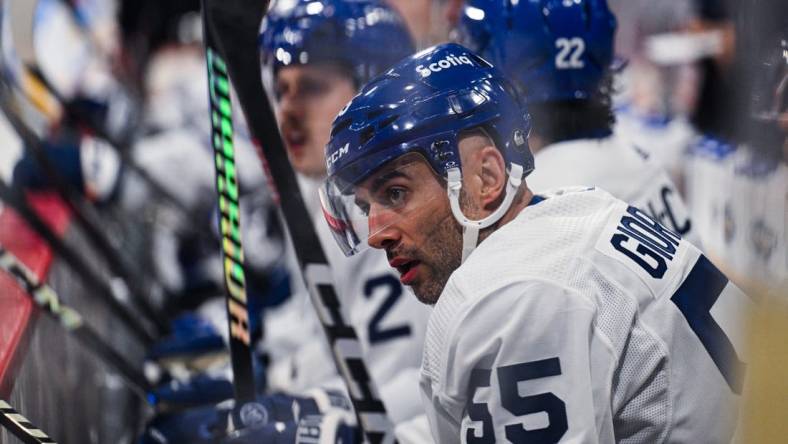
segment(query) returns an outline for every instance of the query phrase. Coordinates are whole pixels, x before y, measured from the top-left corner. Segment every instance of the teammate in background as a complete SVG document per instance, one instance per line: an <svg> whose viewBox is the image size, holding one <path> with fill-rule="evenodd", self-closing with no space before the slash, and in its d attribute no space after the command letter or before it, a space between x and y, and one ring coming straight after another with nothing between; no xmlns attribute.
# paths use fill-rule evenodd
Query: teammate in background
<svg viewBox="0 0 788 444"><path fill-rule="evenodd" d="M733 2L725 0L692 0L681 4L682 16L667 29L643 39L640 66L650 66L653 72L669 77L660 86L663 90L655 93L655 87L651 86L651 95L663 105L662 119L647 118L631 108L622 109L617 131L649 153L669 172L686 198L686 182L693 179L687 172L688 153L701 137L710 136L730 142L740 138L740 121L735 110L742 110L742 104L744 79L732 68L737 57L736 41L745 37L737 34L731 9ZM692 214L695 215L692 203L688 202ZM632 82L637 87L637 79Z"/></svg>
<svg viewBox="0 0 788 444"><path fill-rule="evenodd" d="M708 239L708 252L738 284L751 293L764 294L774 292L783 297L788 279L788 151L788 41L784 38L773 38L771 47L751 57L753 85L753 100L747 113L739 116L742 126L738 144L726 143L711 137L704 138L693 150L688 167L688 192L695 211L702 216L697 219L703 223L703 233Z"/></svg>
<svg viewBox="0 0 788 444"><path fill-rule="evenodd" d="M616 33L616 56L627 61L625 68L616 76L613 101L616 118L614 132L644 151L667 172L679 190L683 191L683 164L686 149L696 135L689 120L689 115L697 99L699 74L696 68L690 63L662 63L650 58L651 44L663 37L669 37L662 42L669 42L671 37L677 37L676 31L684 28L697 14L694 10L695 0L670 0L648 7L647 2L639 0L607 0L617 17L619 26ZM671 48L667 55L674 56L687 53L688 45Z"/></svg>
<svg viewBox="0 0 788 444"><path fill-rule="evenodd" d="M613 48L616 21L604 0L580 0L572 2L558 2L550 0L515 2L508 0L467 0L460 20L459 39L503 71L512 79L528 105L533 125L529 143L539 168L529 178L529 185L536 191L571 185L585 185L598 186L617 197L642 209L668 228L698 244L692 236L692 225L679 193L666 173L644 153L612 132L615 115L611 108Z"/></svg>
<svg viewBox="0 0 788 444"><path fill-rule="evenodd" d="M703 88L693 120L699 138L689 147L684 168L687 201L693 217L701 231L709 255L741 286L753 293L768 291L783 285L788 274L786 251L786 180L785 163L781 154L782 138L777 129L777 117L781 104L775 95L779 88L779 43L788 28L785 1L765 2L757 8L748 8L736 2L700 2L708 7L698 28L735 33L735 47L728 52L705 54L698 62L704 74ZM763 99L755 110L750 107L753 92ZM774 51L769 60L763 57L764 48ZM772 115L770 123L763 119L764 115ZM758 29L757 34L749 33L749 29ZM755 78L760 84L752 84Z"/></svg>
<svg viewBox="0 0 788 444"><path fill-rule="evenodd" d="M414 55L369 83L335 120L326 154L329 176L321 192L327 221L342 249L351 255L368 245L385 250L391 264L423 303L433 304L424 351L421 385L433 436L437 442L727 442L733 433L744 365L736 333L738 310L748 299L694 247L638 209L594 188L561 189L536 196L524 181L535 165L526 140L530 124L528 113L501 72L462 46L447 43Z"/></svg>
<svg viewBox="0 0 788 444"><path fill-rule="evenodd" d="M322 220L317 189L326 172L324 148L330 136L332 119L369 79L387 69L397 61L414 52L411 40L398 13L376 0L353 1L333 0L310 1L302 0L287 8L274 7L262 24L260 40L264 75L271 84L276 99L277 117L291 163L301 178L302 189L329 258L338 294L361 341L365 359L393 421L397 423L422 413L418 392L418 370L428 313L402 286L387 264L383 254L371 251L349 261L338 250ZM297 391L331 383L326 376L339 383L330 357L321 338L304 335L303 322L287 326L275 319L277 313L272 313L268 324L275 335L301 336L305 346L288 358L272 363L269 373L272 389ZM296 309L312 318L313 312L307 301Z"/></svg>

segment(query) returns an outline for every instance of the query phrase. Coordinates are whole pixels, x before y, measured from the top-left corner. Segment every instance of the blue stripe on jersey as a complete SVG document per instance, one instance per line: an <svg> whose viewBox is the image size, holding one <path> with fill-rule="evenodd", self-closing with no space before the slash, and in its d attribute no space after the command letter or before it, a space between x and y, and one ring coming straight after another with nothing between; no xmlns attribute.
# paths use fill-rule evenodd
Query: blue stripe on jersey
<svg viewBox="0 0 788 444"><path fill-rule="evenodd" d="M613 108L614 114L619 114L631 116L632 118L637 120L645 126L651 128L655 128L659 129L666 128L673 120L672 116L656 113L650 113L637 110L629 103Z"/></svg>
<svg viewBox="0 0 788 444"><path fill-rule="evenodd" d="M742 378L744 371L744 365L739 359L731 342L724 332L711 315L710 310L728 284L728 279L702 254L685 280L671 298L685 317L690 327L697 336L734 393L741 394Z"/></svg>
<svg viewBox="0 0 788 444"><path fill-rule="evenodd" d="M736 151L736 147L726 142L707 135L703 137L689 148L689 154L705 157L714 160L721 160L726 158L734 152Z"/></svg>
<svg viewBox="0 0 788 444"><path fill-rule="evenodd" d="M531 200L528 204L527 206L530 206L535 205L545 200L546 200L546 198L542 196L538 195L533 195L532 199Z"/></svg>

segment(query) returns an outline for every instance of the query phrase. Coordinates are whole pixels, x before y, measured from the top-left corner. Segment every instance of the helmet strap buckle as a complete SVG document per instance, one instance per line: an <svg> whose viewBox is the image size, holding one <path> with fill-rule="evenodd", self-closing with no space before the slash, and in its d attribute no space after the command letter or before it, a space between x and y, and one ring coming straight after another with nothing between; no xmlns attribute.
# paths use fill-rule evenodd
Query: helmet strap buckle
<svg viewBox="0 0 788 444"><path fill-rule="evenodd" d="M462 212L459 201L462 185L462 174L459 167L447 169L447 192L453 216L463 228L463 240L462 260L463 264L477 246L479 231L492 225L501 219L511 206L518 189L522 182L524 169L521 165L511 162L509 177L506 188L504 199L500 206L488 216L480 220L470 220Z"/></svg>

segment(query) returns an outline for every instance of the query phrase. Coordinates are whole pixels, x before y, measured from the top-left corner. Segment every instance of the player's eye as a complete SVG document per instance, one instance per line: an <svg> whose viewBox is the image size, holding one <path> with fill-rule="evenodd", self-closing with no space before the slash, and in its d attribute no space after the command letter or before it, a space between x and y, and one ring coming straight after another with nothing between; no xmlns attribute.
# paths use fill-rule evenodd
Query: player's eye
<svg viewBox="0 0 788 444"><path fill-rule="evenodd" d="M288 89L287 85L282 82L277 82L274 87L274 95L277 102L281 102L282 99L285 94L287 94Z"/></svg>
<svg viewBox="0 0 788 444"><path fill-rule="evenodd" d="M382 203L388 207L392 207L394 208L403 206L407 193L403 187L392 186L385 189L384 194L384 200Z"/></svg>
<svg viewBox="0 0 788 444"><path fill-rule="evenodd" d="M301 93L306 97L312 97L321 95L329 90L327 82L321 80L315 79L305 79L301 85Z"/></svg>

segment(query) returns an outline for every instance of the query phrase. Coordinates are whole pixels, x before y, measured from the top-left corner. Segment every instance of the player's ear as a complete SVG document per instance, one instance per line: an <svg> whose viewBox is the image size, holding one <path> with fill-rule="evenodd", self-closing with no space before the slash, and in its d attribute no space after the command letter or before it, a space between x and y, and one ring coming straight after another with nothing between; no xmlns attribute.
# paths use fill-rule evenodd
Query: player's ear
<svg viewBox="0 0 788 444"><path fill-rule="evenodd" d="M506 183L507 178L504 158L498 149L491 143L483 147L479 153L480 162L481 168L479 172L481 180L480 195L480 200L481 208L492 211L496 209L502 198Z"/></svg>

